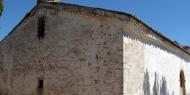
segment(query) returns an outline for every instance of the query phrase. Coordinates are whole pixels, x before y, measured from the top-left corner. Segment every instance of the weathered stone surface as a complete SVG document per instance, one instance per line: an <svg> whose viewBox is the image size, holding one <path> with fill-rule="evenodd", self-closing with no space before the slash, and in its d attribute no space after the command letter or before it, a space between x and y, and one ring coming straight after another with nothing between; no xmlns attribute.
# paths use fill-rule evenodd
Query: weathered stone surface
<svg viewBox="0 0 190 95"><path fill-rule="evenodd" d="M44 12L40 10L26 22L22 24L2 43L3 51L3 61L5 65L4 68L8 70L3 72L7 74L7 78L4 86L7 91L9 95L38 95L38 80L43 78L44 82L44 87L43 91L44 95L113 95L122 94L122 38L120 39L116 29L109 20L102 21L97 19L84 16L80 16L66 12L60 13L57 15L51 14L47 10L46 19L46 25L45 36L43 40L39 40L37 36L37 18ZM5 90L1 90L2 93Z"/></svg>
<svg viewBox="0 0 190 95"><path fill-rule="evenodd" d="M183 70L185 74L186 86L186 90L187 94L190 93L190 85L188 85L190 81L189 64L190 57L188 53L172 43L172 42L156 32L129 14L124 14L116 12L104 10L64 4L47 4L49 3L36 6L29 14L21 24L14 29L14 31L3 40L0 45L0 94L5 95L123 95L180 95L180 80L179 76L180 70ZM40 41L37 35L38 19L41 15L46 15L45 24L45 36ZM43 80L43 88L39 88L39 80Z"/></svg>

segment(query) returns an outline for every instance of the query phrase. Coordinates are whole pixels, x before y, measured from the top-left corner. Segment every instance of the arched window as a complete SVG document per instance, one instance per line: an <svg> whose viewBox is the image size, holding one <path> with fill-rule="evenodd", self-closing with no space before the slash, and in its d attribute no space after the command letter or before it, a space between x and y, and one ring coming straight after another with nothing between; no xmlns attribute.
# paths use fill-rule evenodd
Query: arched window
<svg viewBox="0 0 190 95"><path fill-rule="evenodd" d="M180 71L180 85L181 95L186 95L185 86L185 76L183 71Z"/></svg>

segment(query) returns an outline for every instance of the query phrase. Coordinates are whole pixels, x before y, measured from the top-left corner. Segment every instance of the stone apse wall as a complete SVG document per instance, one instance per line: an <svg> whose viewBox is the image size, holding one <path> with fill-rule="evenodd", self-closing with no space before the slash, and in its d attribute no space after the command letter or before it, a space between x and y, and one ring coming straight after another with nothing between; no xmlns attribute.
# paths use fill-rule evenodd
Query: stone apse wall
<svg viewBox="0 0 190 95"><path fill-rule="evenodd" d="M183 70L185 75L186 90L187 94L190 89L189 83L188 62L189 55L169 43L160 41L159 38L154 38L154 32L131 15L109 11L65 4L42 4L35 7L27 16L0 44L0 71L1 69L0 78L0 94L3 95L123 95L156 95L157 92L161 95L180 95L180 87L179 74L180 70ZM43 16L45 16L45 23L44 25L45 35L39 38L39 29L44 30L39 28L39 19ZM165 44L168 48L164 47Z"/></svg>

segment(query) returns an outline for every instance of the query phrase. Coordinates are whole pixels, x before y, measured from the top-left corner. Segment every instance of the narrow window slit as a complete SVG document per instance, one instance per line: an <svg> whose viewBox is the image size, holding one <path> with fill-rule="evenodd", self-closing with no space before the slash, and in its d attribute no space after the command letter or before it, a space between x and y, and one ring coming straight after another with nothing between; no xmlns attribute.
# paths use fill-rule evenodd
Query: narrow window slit
<svg viewBox="0 0 190 95"><path fill-rule="evenodd" d="M38 83L38 87L39 89L43 89L43 80L39 80Z"/></svg>
<svg viewBox="0 0 190 95"><path fill-rule="evenodd" d="M37 30L38 33L37 35L40 41L41 40L44 38L45 34L45 18L46 20L45 15L43 15L39 17L38 20L38 32Z"/></svg>
<svg viewBox="0 0 190 95"><path fill-rule="evenodd" d="M45 82L41 79L39 80L38 81L37 94L38 95L43 95L44 83L42 82Z"/></svg>
<svg viewBox="0 0 190 95"><path fill-rule="evenodd" d="M181 93L180 91L181 95L186 95L186 91L185 82L185 76L183 71L180 71L180 83Z"/></svg>

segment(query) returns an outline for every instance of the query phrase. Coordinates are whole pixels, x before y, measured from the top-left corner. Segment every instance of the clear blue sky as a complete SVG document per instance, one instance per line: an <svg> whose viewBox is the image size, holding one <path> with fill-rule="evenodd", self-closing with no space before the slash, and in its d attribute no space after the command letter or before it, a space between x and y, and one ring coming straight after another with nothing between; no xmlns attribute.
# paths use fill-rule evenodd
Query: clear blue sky
<svg viewBox="0 0 190 95"><path fill-rule="evenodd" d="M190 45L190 0L62 0L62 2L82 5L96 7L112 10L127 12L132 14L136 16L144 22L148 24L150 26L157 30L172 40L176 40L181 44L186 45ZM36 1L34 0L4 0L5 5L5 9L3 14L0 18L0 40L2 40L19 22L24 16L27 12L28 12L36 5Z"/></svg>

